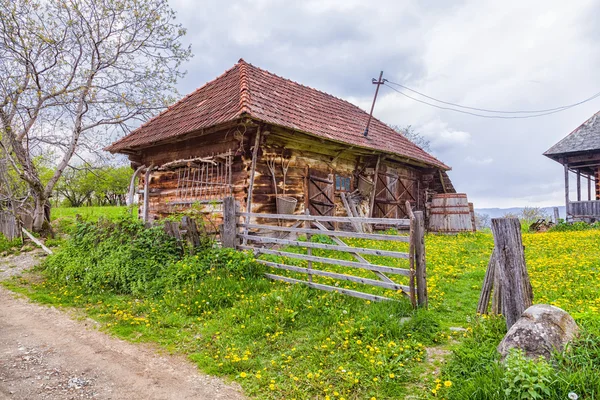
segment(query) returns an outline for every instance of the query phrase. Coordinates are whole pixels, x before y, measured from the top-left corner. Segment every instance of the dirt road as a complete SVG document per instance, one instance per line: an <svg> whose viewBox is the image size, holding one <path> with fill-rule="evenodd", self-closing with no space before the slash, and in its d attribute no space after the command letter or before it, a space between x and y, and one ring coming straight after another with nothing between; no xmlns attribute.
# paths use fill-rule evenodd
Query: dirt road
<svg viewBox="0 0 600 400"><path fill-rule="evenodd" d="M28 400L39 399L57 400L72 399L141 399L190 399L207 400L244 398L239 389L214 378L199 374L195 366L182 358L159 354L152 346L133 344L109 336L96 330L94 321L76 321L63 311L31 303L0 286L0 399ZM11 273L7 274L7 262L0 263L0 279L14 274L14 270L21 267L13 266Z"/></svg>

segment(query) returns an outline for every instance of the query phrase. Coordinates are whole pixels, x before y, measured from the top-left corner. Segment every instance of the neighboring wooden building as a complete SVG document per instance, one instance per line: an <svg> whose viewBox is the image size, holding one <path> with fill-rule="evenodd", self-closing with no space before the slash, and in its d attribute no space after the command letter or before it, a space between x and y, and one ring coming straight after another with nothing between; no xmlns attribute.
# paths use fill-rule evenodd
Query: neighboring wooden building
<svg viewBox="0 0 600 400"><path fill-rule="evenodd" d="M141 174L140 190L148 180L149 186L146 211L148 220L160 218L189 207L192 203L203 202L210 207L225 196L233 194L246 210L250 199L252 212L266 213L287 212L304 213L306 208L314 215L346 215L350 212L373 217L403 218L407 216L405 206L407 199L416 210L424 210L431 194L456 192L446 173L450 168L377 119L372 119L367 138L363 134L369 115L349 102L278 76L240 60L236 65L214 80L204 85L134 131L107 148L109 152L127 154L133 165ZM280 202L278 211L276 197L286 197ZM375 190L370 190L375 180Z"/></svg>
<svg viewBox="0 0 600 400"><path fill-rule="evenodd" d="M600 112L598 112L567 136L546 151L544 155L564 165L566 215L568 220L575 219L594 220L600 218ZM570 199L569 172L576 174L576 199ZM582 190L582 178L584 181Z"/></svg>

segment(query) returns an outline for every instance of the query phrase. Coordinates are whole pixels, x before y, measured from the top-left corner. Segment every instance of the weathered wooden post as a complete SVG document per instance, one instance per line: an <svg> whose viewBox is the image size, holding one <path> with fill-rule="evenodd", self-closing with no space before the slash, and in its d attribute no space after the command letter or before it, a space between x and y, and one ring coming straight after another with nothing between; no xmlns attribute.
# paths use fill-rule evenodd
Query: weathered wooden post
<svg viewBox="0 0 600 400"><path fill-rule="evenodd" d="M414 259L416 279L417 289L417 302L418 306L426 308L428 307L428 301L426 277L426 268L425 245L424 240L425 228L423 212L417 210L414 214L414 233L413 237L414 243Z"/></svg>
<svg viewBox="0 0 600 400"><path fill-rule="evenodd" d="M494 284L496 268L496 261L495 252L493 251L489 261L484 280L481 291L480 297L477 308L477 314L487 314L487 310L489 305L493 284Z"/></svg>
<svg viewBox="0 0 600 400"><path fill-rule="evenodd" d="M526 266L521 234L521 228L519 220L515 218L494 218L492 221L492 230L494 238L495 250L494 250L497 260L496 269L499 285L495 285L496 291L499 288L501 296L501 306L502 312L506 319L507 328L510 328L520 317L524 310L531 306L532 302L532 291Z"/></svg>
<svg viewBox="0 0 600 400"><path fill-rule="evenodd" d="M558 207L554 207L553 209L554 215L554 220L555 224L558 224L559 222L559 209Z"/></svg>
<svg viewBox="0 0 600 400"><path fill-rule="evenodd" d="M235 199L232 195L224 198L223 205L223 223L222 227L221 236L222 247L227 248L235 248L237 243L237 228L236 205Z"/></svg>

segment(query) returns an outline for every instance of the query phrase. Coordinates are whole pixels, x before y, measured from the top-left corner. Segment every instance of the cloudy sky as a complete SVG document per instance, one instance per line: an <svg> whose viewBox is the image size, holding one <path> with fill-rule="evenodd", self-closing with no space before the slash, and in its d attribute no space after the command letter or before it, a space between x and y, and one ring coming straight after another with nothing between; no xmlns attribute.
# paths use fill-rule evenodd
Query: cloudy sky
<svg viewBox="0 0 600 400"><path fill-rule="evenodd" d="M440 99L468 106L499 110L531 110L552 108L580 101L600 91L600 0L556 1L552 0L454 1L436 0L406 1L307 0L299 2L269 0L170 0L180 21L188 30L186 41L191 43L195 57L183 67L189 72L178 88L184 95L219 75L242 58L256 66L346 99L368 110L375 92L371 80L383 69L385 78ZM558 205L564 202L562 166L544 157L542 153L600 109L600 98L556 114L530 119L486 119L434 108L406 98L383 86L375 110L375 116L388 124L411 125L431 141L433 154L452 167L450 175L458 191L467 193L477 207L541 206Z"/></svg>

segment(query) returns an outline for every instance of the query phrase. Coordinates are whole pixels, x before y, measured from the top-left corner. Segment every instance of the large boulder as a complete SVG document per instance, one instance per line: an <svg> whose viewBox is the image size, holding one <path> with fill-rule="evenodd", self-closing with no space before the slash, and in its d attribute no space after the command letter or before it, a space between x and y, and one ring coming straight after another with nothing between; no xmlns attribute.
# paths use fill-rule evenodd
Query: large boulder
<svg viewBox="0 0 600 400"><path fill-rule="evenodd" d="M579 329L573 318L565 311L557 307L544 304L536 304L525 310L521 316L509 330L497 348L503 359L506 357L510 349L515 348L523 350L526 356L532 358L537 358L541 355L548 360L554 350L562 351L567 343L574 339L578 334Z"/></svg>

